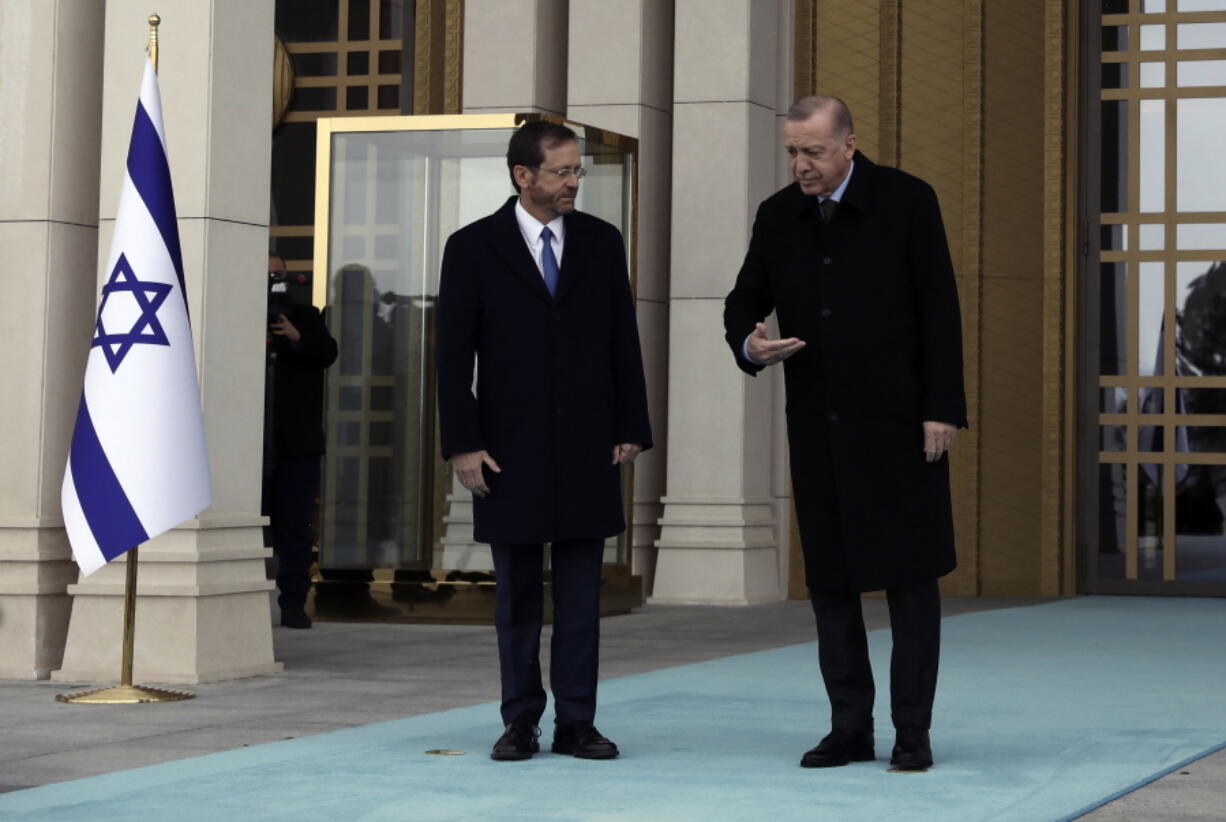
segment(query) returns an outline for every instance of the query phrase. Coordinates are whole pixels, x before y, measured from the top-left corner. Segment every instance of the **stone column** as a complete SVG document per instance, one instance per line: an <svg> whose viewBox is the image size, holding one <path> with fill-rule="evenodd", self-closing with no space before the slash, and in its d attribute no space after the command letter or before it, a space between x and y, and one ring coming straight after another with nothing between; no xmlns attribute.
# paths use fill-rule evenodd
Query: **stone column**
<svg viewBox="0 0 1226 822"><path fill-rule="evenodd" d="M778 144L776 114L779 85L778 39L783 0L676 0L673 163L672 270L670 293L669 434L668 479L652 602L746 604L783 598L778 555L782 530L771 488L775 461L773 369L754 379L737 370L722 339L723 301L744 255L757 205L776 188Z"/></svg>
<svg viewBox="0 0 1226 822"><path fill-rule="evenodd" d="M141 547L136 626L135 678L151 682L194 683L276 672L271 639L270 611L259 510L261 478L265 315L264 270L268 234L273 30L273 4L230 0L164 0L160 4L160 78L165 125L203 403L213 485L213 505L199 517ZM99 260L106 258L143 64L149 4L132 0L109 0L105 6L105 63L103 85ZM124 564L120 559L69 589L75 596L64 662L52 678L68 681L114 680L119 662ZM83 337L76 355L82 364L88 341Z"/></svg>
<svg viewBox="0 0 1226 822"><path fill-rule="evenodd" d="M667 455L668 317L672 160L673 0L570 0L567 118L639 139L638 178L638 219L636 269L636 298L655 447L638 459L635 468L633 572L644 576L648 592L654 567Z"/></svg>
<svg viewBox="0 0 1226 822"><path fill-rule="evenodd" d="M567 99L567 0L466 0L464 14L463 109L465 113L540 111L565 116Z"/></svg>
<svg viewBox="0 0 1226 822"><path fill-rule="evenodd" d="M94 271L97 252L99 127L101 122L102 4L62 0L10 0L0 5L0 112L0 157L4 157L5 183L0 188L0 346L6 353L6 397L0 405L0 448L6 467L0 474L0 679L44 679L61 664L71 603L66 588L78 577L62 524L59 489L66 465L68 438L75 418L95 302Z"/></svg>

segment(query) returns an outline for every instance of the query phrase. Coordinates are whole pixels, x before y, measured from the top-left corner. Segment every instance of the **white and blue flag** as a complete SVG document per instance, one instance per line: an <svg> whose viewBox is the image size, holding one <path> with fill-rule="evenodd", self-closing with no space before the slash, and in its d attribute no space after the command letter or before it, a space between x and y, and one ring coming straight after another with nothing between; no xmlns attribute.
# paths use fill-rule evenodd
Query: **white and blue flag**
<svg viewBox="0 0 1226 822"><path fill-rule="evenodd" d="M211 504L211 488L194 351L184 286L184 274L156 73L151 62L146 62L110 250L62 492L63 516L76 562L86 576L128 550L198 514Z"/></svg>

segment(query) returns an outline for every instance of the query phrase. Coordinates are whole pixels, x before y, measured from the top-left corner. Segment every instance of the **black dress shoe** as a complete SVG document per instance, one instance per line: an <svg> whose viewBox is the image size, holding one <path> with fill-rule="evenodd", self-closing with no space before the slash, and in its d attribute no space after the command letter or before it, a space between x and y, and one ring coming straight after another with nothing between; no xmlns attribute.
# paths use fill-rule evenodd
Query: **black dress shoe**
<svg viewBox="0 0 1226 822"><path fill-rule="evenodd" d="M538 739L540 732L535 720L522 716L517 718L507 725L504 732L494 745L491 754L491 759L502 761L525 760L530 758L540 750Z"/></svg>
<svg viewBox="0 0 1226 822"><path fill-rule="evenodd" d="M924 771L933 765L933 759L928 731L924 729L898 729L890 761L892 768L899 771Z"/></svg>
<svg viewBox="0 0 1226 822"><path fill-rule="evenodd" d="M312 621L303 609L297 610L282 610L280 620L280 626L297 629L308 629L312 627Z"/></svg>
<svg viewBox="0 0 1226 822"><path fill-rule="evenodd" d="M553 753L568 754L583 759L611 759L619 756L619 750L613 742L605 737L590 723L575 723L556 727L552 748Z"/></svg>
<svg viewBox="0 0 1226 822"><path fill-rule="evenodd" d="M850 762L871 761L875 759L873 734L869 732L858 732L835 728L813 748L804 754L800 763L802 767L815 768L844 766Z"/></svg>

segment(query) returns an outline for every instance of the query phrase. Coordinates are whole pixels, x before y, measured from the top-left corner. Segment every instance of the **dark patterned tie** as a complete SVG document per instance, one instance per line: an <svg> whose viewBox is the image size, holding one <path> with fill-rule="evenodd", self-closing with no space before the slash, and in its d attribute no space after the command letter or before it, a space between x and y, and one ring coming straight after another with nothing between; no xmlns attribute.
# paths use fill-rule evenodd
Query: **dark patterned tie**
<svg viewBox="0 0 1226 822"><path fill-rule="evenodd" d="M542 241L541 266L545 284L551 296L556 296L559 277L559 268L552 247L551 239L553 235L549 228L545 226L540 235Z"/></svg>
<svg viewBox="0 0 1226 822"><path fill-rule="evenodd" d="M838 202L829 197L819 202L819 209L823 223L828 223L832 220L839 206Z"/></svg>

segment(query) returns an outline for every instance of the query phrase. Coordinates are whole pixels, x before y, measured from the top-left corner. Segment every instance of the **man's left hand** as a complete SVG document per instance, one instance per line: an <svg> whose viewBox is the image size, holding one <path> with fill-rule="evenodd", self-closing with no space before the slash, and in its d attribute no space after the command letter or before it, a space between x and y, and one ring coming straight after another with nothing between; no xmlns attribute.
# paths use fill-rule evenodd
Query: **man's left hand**
<svg viewBox="0 0 1226 822"><path fill-rule="evenodd" d="M924 450L926 461L930 463L936 462L950 450L957 433L957 427L946 423L934 421L923 421L924 437Z"/></svg>
<svg viewBox="0 0 1226 822"><path fill-rule="evenodd" d="M270 325L273 334L277 336L286 336L291 342L296 343L300 341L301 335L297 328L290 322L286 315L280 314Z"/></svg>
<svg viewBox="0 0 1226 822"><path fill-rule="evenodd" d="M612 463L614 465L629 463L633 463L636 458L642 449L639 444L629 443L624 443L613 446Z"/></svg>

